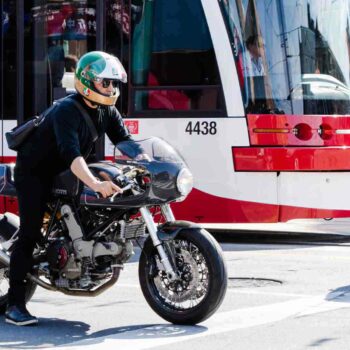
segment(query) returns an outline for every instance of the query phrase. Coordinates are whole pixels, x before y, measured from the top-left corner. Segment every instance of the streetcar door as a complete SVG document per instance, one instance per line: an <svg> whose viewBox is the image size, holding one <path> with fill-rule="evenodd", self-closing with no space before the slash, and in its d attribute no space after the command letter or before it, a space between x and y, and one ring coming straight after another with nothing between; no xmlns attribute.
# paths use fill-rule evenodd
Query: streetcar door
<svg viewBox="0 0 350 350"><path fill-rule="evenodd" d="M144 138L153 135L162 137L170 142L182 153L194 175L195 187L189 198L178 206L173 204L174 213L179 217L198 222L219 222L278 221L277 190L277 173L266 173L238 172L232 163L232 147L240 148L249 146L249 138L245 113L235 61L227 29L223 21L219 2L210 0L174 0L170 2L166 0L130 0L130 38L129 95L128 118L127 123L135 138Z"/></svg>

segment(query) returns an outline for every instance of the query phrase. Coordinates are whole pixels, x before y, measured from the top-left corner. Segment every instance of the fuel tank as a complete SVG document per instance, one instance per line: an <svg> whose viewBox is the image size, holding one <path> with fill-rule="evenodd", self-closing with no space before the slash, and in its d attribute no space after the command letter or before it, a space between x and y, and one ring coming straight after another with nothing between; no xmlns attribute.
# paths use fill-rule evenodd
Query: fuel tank
<svg viewBox="0 0 350 350"><path fill-rule="evenodd" d="M133 195L129 192L116 196L112 203L109 198L104 198L99 194L95 192L85 185L80 196L80 204L87 206L124 207L124 208L131 207L139 207L141 202L141 206L145 197L145 193L138 195ZM95 177L102 181L112 181L120 187L123 187L123 184L119 183L117 179L120 174L121 176L123 166L118 165L114 163L106 161L88 164L88 167Z"/></svg>

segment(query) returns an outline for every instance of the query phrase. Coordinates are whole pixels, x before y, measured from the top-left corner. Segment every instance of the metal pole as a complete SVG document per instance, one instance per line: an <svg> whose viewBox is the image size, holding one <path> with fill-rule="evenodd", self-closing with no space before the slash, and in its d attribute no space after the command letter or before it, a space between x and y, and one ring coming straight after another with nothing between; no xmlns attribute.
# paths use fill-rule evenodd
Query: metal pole
<svg viewBox="0 0 350 350"><path fill-rule="evenodd" d="M106 17L105 1L101 0L97 0L96 3L96 50L104 50L105 46L104 34L104 30L106 21L105 17Z"/></svg>
<svg viewBox="0 0 350 350"><path fill-rule="evenodd" d="M4 46L3 41L3 25L1 25L0 30L0 82L0 110L1 126L0 131L1 135L4 135L4 116L3 97L3 93L4 89L3 78L4 65L3 60L4 60L3 53ZM2 136L1 143L1 148L2 152L0 155L0 163L2 160L2 158L4 154L4 139ZM3 14L3 1L1 1L0 8L0 13Z"/></svg>
<svg viewBox="0 0 350 350"><path fill-rule="evenodd" d="M105 50L105 38L104 31L106 21L105 18L106 16L105 1L101 0L97 0L96 3L96 49L101 51ZM104 160L105 154L105 139L104 134L95 144L95 155L97 160Z"/></svg>
<svg viewBox="0 0 350 350"><path fill-rule="evenodd" d="M278 9L281 26L281 39L285 54L285 64L287 75L289 91L291 91L293 86L292 85L292 76L289 65L289 53L287 32L286 28L285 13L281 0L278 0L276 4L277 4L277 9ZM292 114L293 112L294 114L293 107L293 101L291 101Z"/></svg>
<svg viewBox="0 0 350 350"><path fill-rule="evenodd" d="M17 122L20 123L24 121L24 60L23 54L24 50L24 0L17 1L16 15L17 37L17 55L16 60L17 60L16 64L17 68Z"/></svg>

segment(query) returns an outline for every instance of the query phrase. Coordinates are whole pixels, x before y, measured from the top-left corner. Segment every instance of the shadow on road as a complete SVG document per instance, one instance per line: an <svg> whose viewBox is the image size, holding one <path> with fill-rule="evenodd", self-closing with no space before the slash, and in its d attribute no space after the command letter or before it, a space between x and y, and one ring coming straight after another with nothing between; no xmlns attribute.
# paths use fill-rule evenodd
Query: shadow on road
<svg viewBox="0 0 350 350"><path fill-rule="evenodd" d="M149 324L118 327L101 330L88 335L91 326L81 321L71 321L55 318L39 318L39 326L27 327L17 327L6 324L2 316L0 319L1 324L0 349L38 349L62 346L69 344L73 346L84 346L98 344L102 342L106 336L110 339L152 339L182 336L197 334L207 331L207 328L202 326L179 326L171 324Z"/></svg>
<svg viewBox="0 0 350 350"><path fill-rule="evenodd" d="M25 327L18 327L5 323L4 317L0 317L1 324L0 349L32 349L37 347L40 348L61 345L84 339L88 333L91 325L78 321L71 321L55 318L39 318L39 326Z"/></svg>

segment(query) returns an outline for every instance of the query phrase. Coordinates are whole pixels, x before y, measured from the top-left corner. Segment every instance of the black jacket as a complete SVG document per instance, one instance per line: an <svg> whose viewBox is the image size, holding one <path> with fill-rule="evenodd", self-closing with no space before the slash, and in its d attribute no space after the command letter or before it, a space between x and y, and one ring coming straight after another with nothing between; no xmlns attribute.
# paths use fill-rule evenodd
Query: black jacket
<svg viewBox="0 0 350 350"><path fill-rule="evenodd" d="M84 109L88 112L96 128L99 137L106 133L114 145L121 141L132 139L124 124L121 116L115 107L99 107L95 109L90 108L84 103L83 99L78 93L64 100L53 109L40 125L28 139L18 152L16 166L16 171L22 173L29 172L34 175L38 175L53 176L69 168L74 159L79 156L86 156L92 147L93 143L91 133L85 120L81 113L74 104L69 100L72 98L79 102Z"/></svg>

